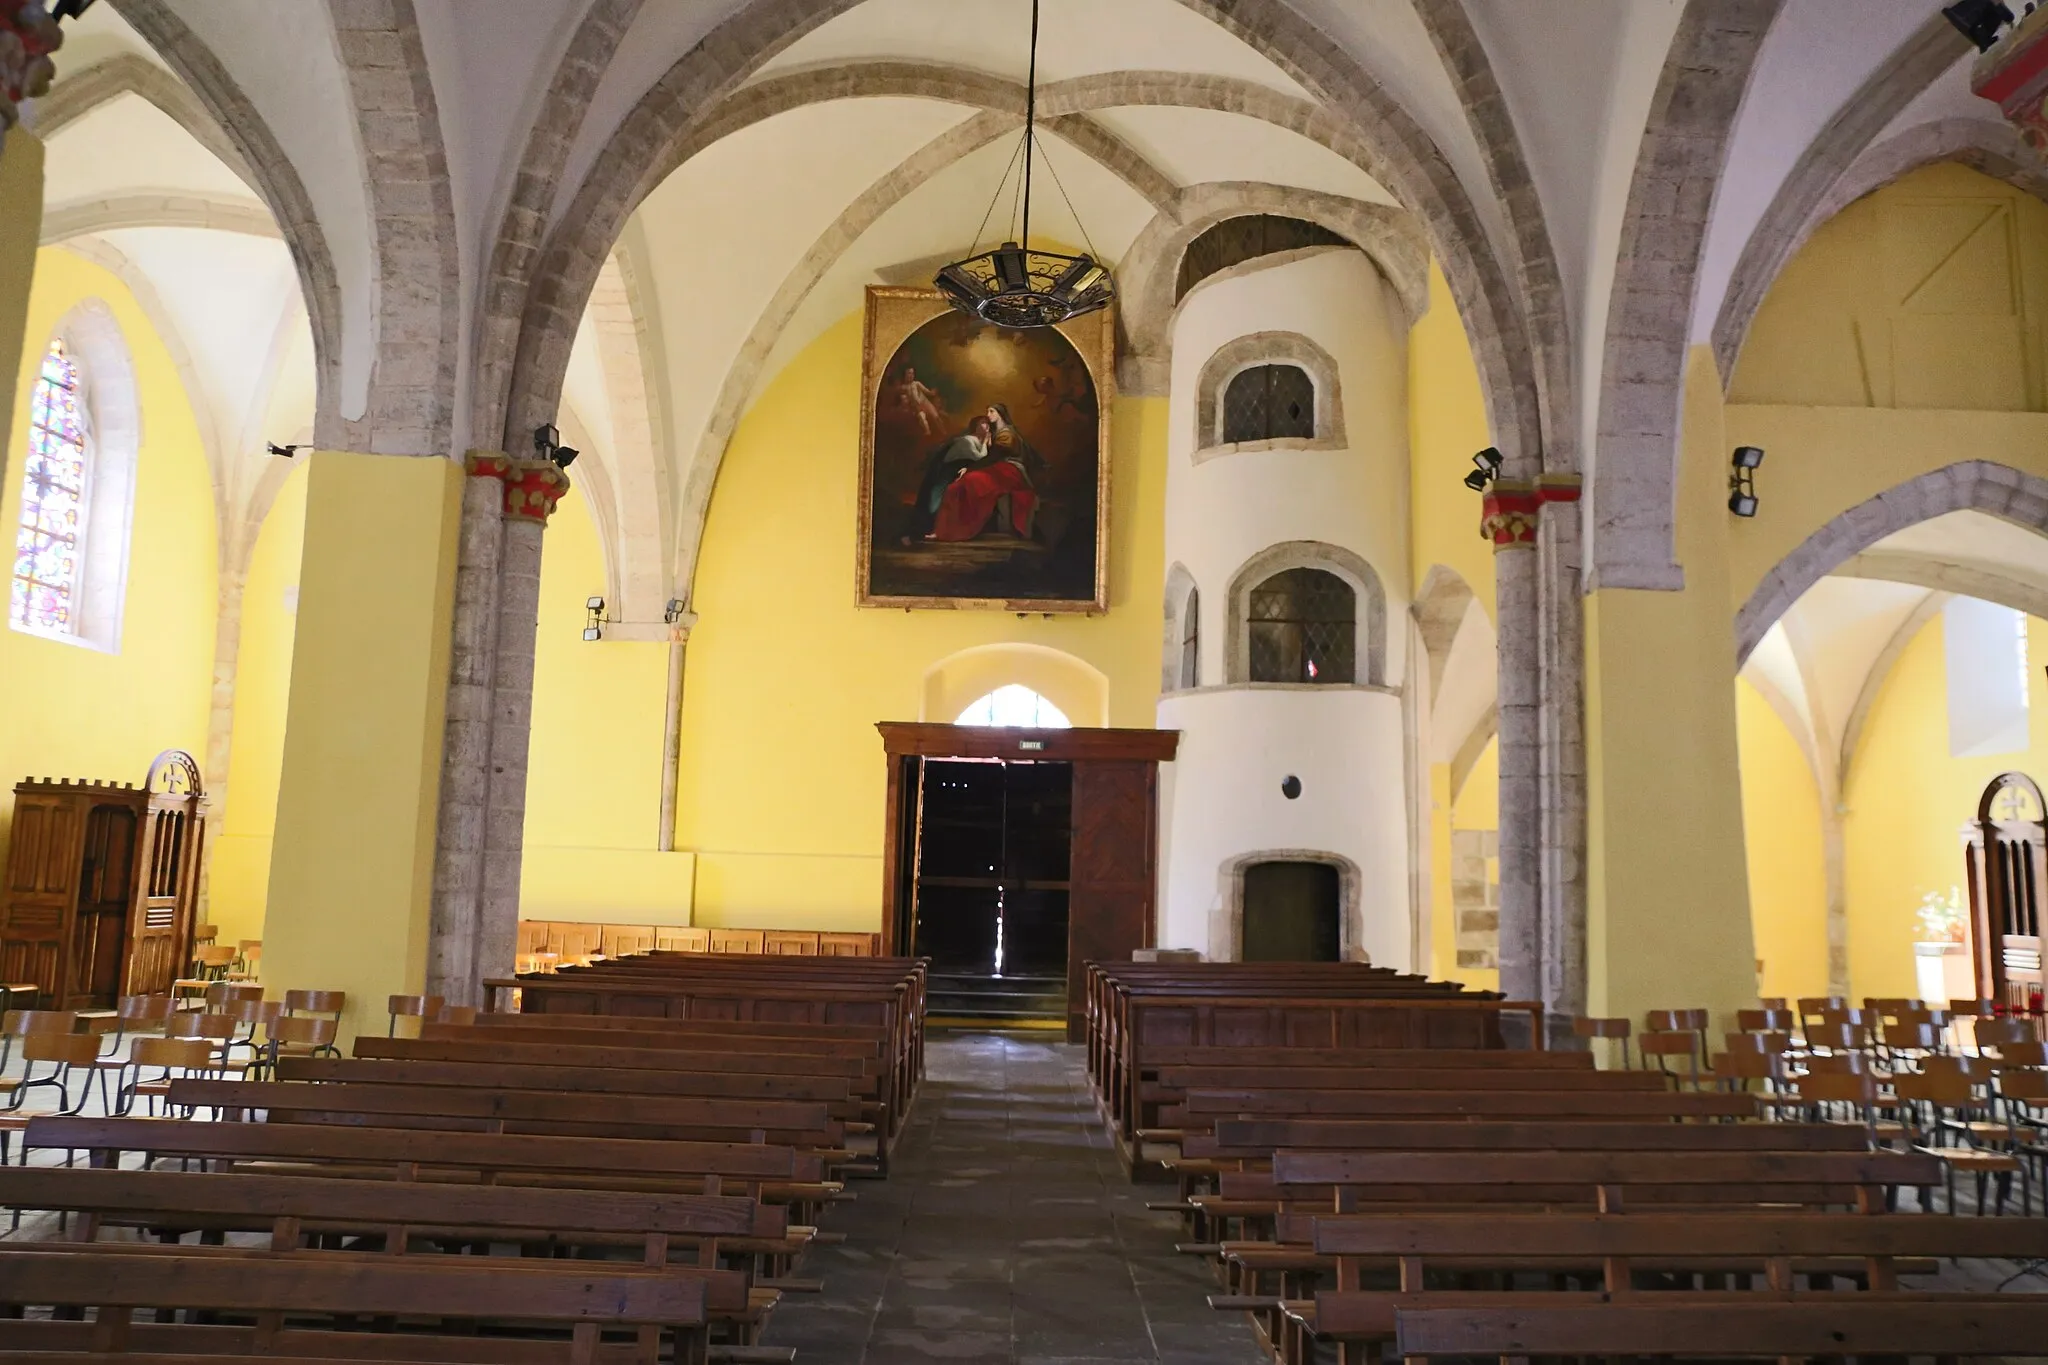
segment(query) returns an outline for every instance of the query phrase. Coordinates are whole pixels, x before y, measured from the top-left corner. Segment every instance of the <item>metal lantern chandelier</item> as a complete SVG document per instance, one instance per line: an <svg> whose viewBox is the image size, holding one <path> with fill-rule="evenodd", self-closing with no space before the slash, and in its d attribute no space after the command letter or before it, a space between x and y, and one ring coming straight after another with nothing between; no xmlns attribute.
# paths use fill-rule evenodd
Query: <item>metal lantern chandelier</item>
<svg viewBox="0 0 2048 1365"><path fill-rule="evenodd" d="M1031 40L1021 190L1022 227L1017 240L1005 240L999 247L945 265L933 281L957 310L999 327L1017 329L1051 326L1106 307L1115 296L1110 272L1090 254L1072 255L1030 247L1031 190L1035 139L1036 54L1039 24L1039 0L1032 0ZM999 198L1009 178L1007 170L995 194Z"/></svg>

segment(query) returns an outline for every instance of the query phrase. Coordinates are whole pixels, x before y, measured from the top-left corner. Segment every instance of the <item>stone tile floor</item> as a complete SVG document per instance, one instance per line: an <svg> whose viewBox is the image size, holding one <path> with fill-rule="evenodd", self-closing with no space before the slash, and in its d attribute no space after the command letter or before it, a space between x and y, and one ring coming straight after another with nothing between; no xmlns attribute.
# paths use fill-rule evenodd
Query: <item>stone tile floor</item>
<svg viewBox="0 0 2048 1365"><path fill-rule="evenodd" d="M787 1295L771 1321L765 1343L797 1347L802 1365L894 1365L921 1361L1012 1362L1016 1365L1093 1365L1097 1362L1154 1362L1158 1365L1257 1365L1264 1357L1241 1315L1214 1312L1203 1299L1215 1287L1203 1263L1174 1253L1177 1219L1145 1210L1145 1201L1171 1197L1171 1187L1130 1185L1092 1104L1080 1049L1023 1035L934 1034L927 1056L927 1075L887 1180L854 1182L857 1199L832 1209L824 1226L847 1233L845 1243L814 1249L798 1273L824 1279L823 1295Z"/></svg>

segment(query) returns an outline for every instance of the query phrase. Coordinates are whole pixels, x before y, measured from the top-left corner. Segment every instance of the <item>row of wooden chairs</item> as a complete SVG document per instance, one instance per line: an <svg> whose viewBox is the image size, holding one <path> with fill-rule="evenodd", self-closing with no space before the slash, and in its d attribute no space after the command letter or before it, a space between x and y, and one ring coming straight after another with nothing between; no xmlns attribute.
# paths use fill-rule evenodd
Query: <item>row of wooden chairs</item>
<svg viewBox="0 0 2048 1365"><path fill-rule="evenodd" d="M1169 990L1179 1012L1127 1010L1127 1026L1141 1028L1130 1084L1156 1107L1145 1133L1178 1185L1186 1253L1210 1263L1220 1283L1212 1307L1250 1314L1279 1361L1305 1363L1333 1344L1346 1362L1384 1357L1802 1356L1886 1352L1962 1355L2033 1352L2048 1315L2035 1297L1906 1292L1900 1275L1933 1272L1943 1257L2037 1256L2048 1240L2048 1220L1889 1213L1898 1191L1940 1184L1943 1164L1923 1150L1878 1150L1863 1124L1800 1121L1750 1093L1677 1087L1653 1069L1596 1070L1588 1053L1478 1046L1414 1048L1412 1036L1359 1029L1344 1038L1259 1032L1259 1020L1301 1025L1290 1004L1333 989L1310 969L1186 970L1164 976L1096 963L1134 995ZM1098 1098L1112 1124L1122 1117L1114 1066L1097 1073ZM1382 979L1392 1009L1414 1008L1413 983ZM1182 1025L1208 1019L1206 1037Z"/></svg>
<svg viewBox="0 0 2048 1365"><path fill-rule="evenodd" d="M0 1169L0 1204L73 1217L72 1242L0 1245L0 1281L29 1324L0 1317L0 1351L91 1345L92 1325L70 1326L77 1305L135 1320L124 1346L200 1359L223 1355L434 1362L789 1361L792 1351L760 1346L757 1333L782 1294L818 1288L791 1275L848 1170L876 1165L895 1035L888 1022L442 1014L417 997L390 1003L418 1020L418 1036L358 1036L349 1056L284 1056L268 1079L180 1074L163 1095L171 1112L227 1116L203 1121L43 1116L28 1124L30 1147L90 1152L91 1168ZM757 998L777 1012L796 993L831 1001L859 995L842 965L699 957L672 971L734 1003ZM659 957L577 971L631 973L651 990L666 973ZM143 1248L99 1240L101 1227L140 1226L159 1243ZM222 1233L267 1233L269 1246L218 1245ZM226 1309L230 1316L171 1321L171 1309ZM200 1162L206 1175L162 1169L163 1161ZM890 973L883 967L853 984L870 991Z"/></svg>

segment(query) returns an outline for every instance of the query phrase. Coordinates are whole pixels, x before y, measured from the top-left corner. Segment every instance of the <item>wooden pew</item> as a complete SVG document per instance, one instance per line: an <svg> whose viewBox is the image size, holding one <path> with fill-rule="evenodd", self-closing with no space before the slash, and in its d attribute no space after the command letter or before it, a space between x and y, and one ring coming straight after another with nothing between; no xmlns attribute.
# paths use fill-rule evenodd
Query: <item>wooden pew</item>
<svg viewBox="0 0 2048 1365"><path fill-rule="evenodd" d="M746 1193L778 1202L822 1201L838 1187L824 1180L820 1158L785 1147L748 1143L699 1143L280 1124L125 1118L67 1118L41 1116L31 1119L24 1138L28 1147L90 1151L94 1166L115 1166L124 1152L231 1164L254 1163L317 1174L405 1180L440 1180L556 1188L636 1190L654 1193Z"/></svg>
<svg viewBox="0 0 2048 1365"><path fill-rule="evenodd" d="M232 1112L265 1111L271 1123L349 1124L373 1127L423 1127L499 1133L637 1138L669 1142L762 1142L827 1153L827 1160L846 1160L844 1122L830 1118L823 1102L728 1100L694 1097L608 1096L430 1086L178 1079L171 1084L168 1103Z"/></svg>
<svg viewBox="0 0 2048 1365"><path fill-rule="evenodd" d="M1951 1257L2034 1257L2048 1244L2048 1220L1917 1215L1746 1212L1726 1213L1324 1215L1315 1221L1315 1248L1335 1260L1339 1285L1292 1309L1294 1317L1320 1336L1341 1343L1347 1361L1391 1342L1401 1351L1478 1354L1747 1354L1747 1340L1784 1347L1770 1354L1847 1354L1848 1346L1809 1347L1783 1329L1808 1313L1831 1314L1835 1328L1857 1330L1867 1352L1968 1353L1863 1334L1871 1309L1907 1301L1954 1326L1953 1310L1976 1306L1970 1295L1898 1295L1897 1270L1909 1261ZM1729 1295L1663 1285L1640 1302L1692 1312L1771 1310L1764 1316L1713 1334L1645 1336L1630 1306L1642 1274L1691 1278L1732 1273L1756 1276L1770 1288ZM1505 1292L1492 1285L1460 1292L1447 1286L1445 1274L1466 1285L1477 1274L1530 1270L1575 1276L1590 1287L1585 1293ZM1797 1278L1847 1275L1864 1288L1853 1299L1792 1292ZM1392 1269L1398 1278L1386 1289L1361 1289L1364 1274ZM1596 1291L1613 1302L1587 1305L1588 1294ZM1802 1314L1772 1316L1787 1305L1802 1307ZM1524 1333L1521 1322L1547 1324Z"/></svg>
<svg viewBox="0 0 2048 1365"><path fill-rule="evenodd" d="M91 1351L118 1356L133 1349L212 1357L488 1362L505 1365L596 1361L603 1328L649 1329L624 1358L654 1365L662 1337L670 1338L679 1360L698 1356L706 1317L703 1280L633 1268L507 1269L454 1257L428 1267L419 1258L382 1258L373 1264L290 1254L234 1257L143 1255L102 1247L89 1254L9 1247L0 1250L0 1292L10 1304L32 1308L95 1309L96 1321L0 1317L0 1351ZM302 1324L312 1314L342 1323L384 1317L439 1323L442 1333L320 1329ZM193 1309L256 1315L249 1326L133 1321L139 1311ZM560 1334L557 1341L500 1335L458 1335L476 1323L537 1325Z"/></svg>
<svg viewBox="0 0 2048 1365"><path fill-rule="evenodd" d="M571 1065L502 1064L478 1062L290 1057L279 1060L278 1078L289 1081L348 1081L556 1092L676 1095L739 1098L751 1097L825 1102L836 1117L840 1106L862 1107L853 1096L854 1083L846 1077L808 1074L774 1075L745 1072L666 1072L643 1069L592 1069Z"/></svg>
<svg viewBox="0 0 2048 1365"><path fill-rule="evenodd" d="M750 1344L778 1298L775 1289L753 1287L752 1267L757 1254L782 1255L787 1245L787 1212L740 1196L670 1196L290 1177L75 1168L0 1168L0 1206L80 1215L70 1224L70 1242L33 1244L41 1248L88 1250L105 1227L141 1228L179 1250L216 1254L261 1254L251 1247L220 1250L177 1245L183 1234L268 1233L270 1252L303 1251L361 1238L346 1254L380 1256L420 1253L425 1245L501 1243L553 1257L561 1248L602 1254L623 1248L646 1264L705 1281L708 1316L727 1325L740 1344ZM733 1255L743 1268L720 1268ZM690 1262L671 1262L676 1251L691 1257Z"/></svg>

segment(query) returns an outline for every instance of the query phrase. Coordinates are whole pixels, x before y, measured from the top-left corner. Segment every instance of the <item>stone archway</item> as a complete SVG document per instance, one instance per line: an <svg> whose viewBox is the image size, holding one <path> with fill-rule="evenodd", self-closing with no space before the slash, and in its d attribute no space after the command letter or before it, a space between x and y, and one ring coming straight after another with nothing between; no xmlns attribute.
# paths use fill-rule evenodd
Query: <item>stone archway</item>
<svg viewBox="0 0 2048 1365"><path fill-rule="evenodd" d="M1255 850L1226 859L1218 871L1218 895L1209 923L1208 960L1238 962L1242 954L1245 877L1252 865L1273 862L1309 862L1335 867L1339 880L1339 959L1349 961L1359 952L1363 939L1361 896L1362 876L1358 864L1342 855L1316 849L1282 848Z"/></svg>
<svg viewBox="0 0 2048 1365"><path fill-rule="evenodd" d="M2048 481L2001 464L1976 460L1959 462L1915 477L1848 508L1808 536L1764 577L1735 615L1737 666L1745 662L1773 623L1823 577L1890 534L1950 512L1976 510L2048 536Z"/></svg>

